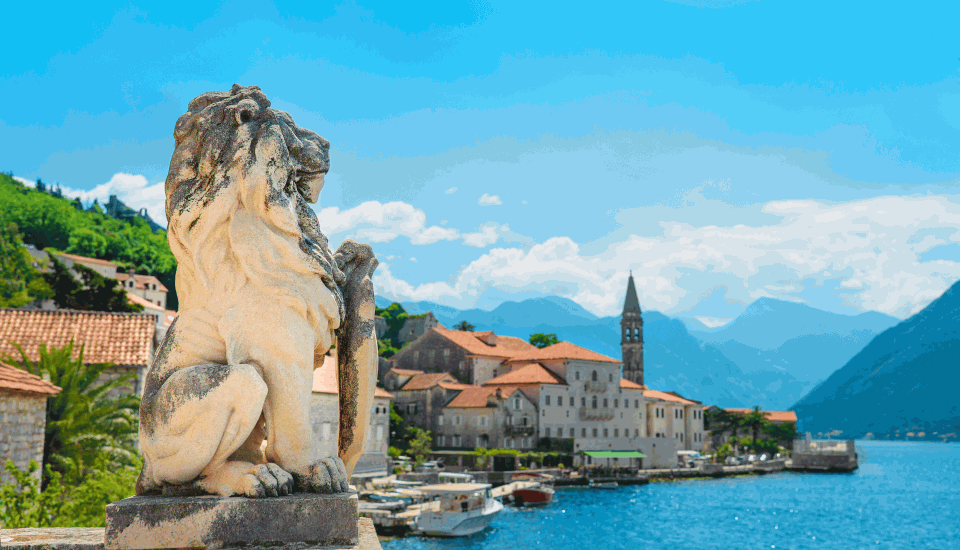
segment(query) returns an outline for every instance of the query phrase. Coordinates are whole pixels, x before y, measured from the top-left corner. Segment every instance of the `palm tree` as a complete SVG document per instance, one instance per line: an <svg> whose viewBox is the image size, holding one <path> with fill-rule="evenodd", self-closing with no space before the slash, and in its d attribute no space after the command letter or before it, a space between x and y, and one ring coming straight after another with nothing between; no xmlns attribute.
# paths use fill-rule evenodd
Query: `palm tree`
<svg viewBox="0 0 960 550"><path fill-rule="evenodd" d="M751 412L744 415L743 422L743 427L751 429L752 434L753 444L753 448L756 449L758 436L761 431L767 423L766 418L760 410L759 406L755 406Z"/></svg>
<svg viewBox="0 0 960 550"><path fill-rule="evenodd" d="M39 361L31 361L20 345L15 345L22 357L18 360L8 355L2 360L41 377L62 388L62 392L47 399L44 461L56 471L78 477L99 461L111 469L133 464L138 458L136 443L138 428L136 413L141 399L132 395L109 396L112 391L124 388L135 375L129 373L101 383L100 376L114 364L108 363L84 365L82 345L76 359L71 359L74 347L72 342L62 348L39 346Z"/></svg>
<svg viewBox="0 0 960 550"><path fill-rule="evenodd" d="M461 331L474 331L475 326L471 324L465 320L464 320L454 325L454 329Z"/></svg>

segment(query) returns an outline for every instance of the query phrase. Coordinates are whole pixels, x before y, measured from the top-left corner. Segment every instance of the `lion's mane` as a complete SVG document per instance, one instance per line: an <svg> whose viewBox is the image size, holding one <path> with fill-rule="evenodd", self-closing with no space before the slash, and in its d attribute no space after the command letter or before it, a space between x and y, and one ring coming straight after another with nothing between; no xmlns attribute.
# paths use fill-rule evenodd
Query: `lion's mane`
<svg viewBox="0 0 960 550"><path fill-rule="evenodd" d="M289 114L270 108L270 102L258 87L235 86L228 92L209 92L195 98L175 126L176 145L165 185L169 244L178 262L177 287L182 310L197 307L209 307L211 302L254 284L275 295L275 288L286 289L286 295L309 302L317 297L311 295L326 288L335 297L334 311L327 311L331 327L337 327L345 312L340 288L345 278L334 260L314 213L298 189L298 170L329 169L328 143L317 135L296 126ZM317 285L318 276L324 285Z"/></svg>

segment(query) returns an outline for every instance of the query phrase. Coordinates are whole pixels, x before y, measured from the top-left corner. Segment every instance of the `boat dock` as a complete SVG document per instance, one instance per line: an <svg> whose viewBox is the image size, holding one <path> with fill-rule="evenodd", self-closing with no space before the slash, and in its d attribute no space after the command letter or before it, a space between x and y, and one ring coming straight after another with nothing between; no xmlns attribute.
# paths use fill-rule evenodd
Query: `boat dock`
<svg viewBox="0 0 960 550"><path fill-rule="evenodd" d="M371 506L365 506L365 502L361 501L359 512L360 517L371 518L379 531L388 532L406 532L412 530L414 521L423 510L439 511L440 501L428 501L410 505L400 512ZM502 498L512 495L513 491L536 486L539 482L529 481L517 481L490 489L494 498Z"/></svg>

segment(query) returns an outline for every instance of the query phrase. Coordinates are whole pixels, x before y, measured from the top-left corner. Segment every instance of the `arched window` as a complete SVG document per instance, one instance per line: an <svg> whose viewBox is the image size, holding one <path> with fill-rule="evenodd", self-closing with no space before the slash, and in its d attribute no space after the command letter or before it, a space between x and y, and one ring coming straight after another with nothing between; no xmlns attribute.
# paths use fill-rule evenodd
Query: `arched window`
<svg viewBox="0 0 960 550"><path fill-rule="evenodd" d="M595 409L596 409L598 405L598 401L596 396L595 395L592 399L592 408Z"/></svg>
<svg viewBox="0 0 960 550"><path fill-rule="evenodd" d="M640 335L640 329L637 327L635 327L634 330L634 337L638 339L639 339Z"/></svg>
<svg viewBox="0 0 960 550"><path fill-rule="evenodd" d="M609 399L605 398L603 400L603 406L604 408L608 408L608 400Z"/></svg>
<svg viewBox="0 0 960 550"><path fill-rule="evenodd" d="M595 369L592 373L592 381L598 381L598 375L596 370Z"/></svg>

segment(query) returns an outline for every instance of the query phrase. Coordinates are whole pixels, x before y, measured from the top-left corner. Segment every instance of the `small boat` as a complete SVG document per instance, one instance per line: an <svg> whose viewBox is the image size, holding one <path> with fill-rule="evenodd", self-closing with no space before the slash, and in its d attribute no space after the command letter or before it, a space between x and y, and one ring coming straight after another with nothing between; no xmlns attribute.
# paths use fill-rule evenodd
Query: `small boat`
<svg viewBox="0 0 960 550"><path fill-rule="evenodd" d="M593 488L604 489L615 489L619 487L619 484L615 481L604 482L600 482L592 480L589 480L589 487Z"/></svg>
<svg viewBox="0 0 960 550"><path fill-rule="evenodd" d="M553 477L549 475L536 473L519 473L512 476L510 481L528 481L537 483L533 486L514 490L512 494L514 505L520 507L545 505L552 501L556 491L552 488L553 481Z"/></svg>
<svg viewBox="0 0 960 550"><path fill-rule="evenodd" d="M491 484L465 483L448 483L419 487L424 492L438 504L425 505L416 519L414 528L426 535L449 537L467 536L484 530L503 509L503 504L492 497Z"/></svg>

